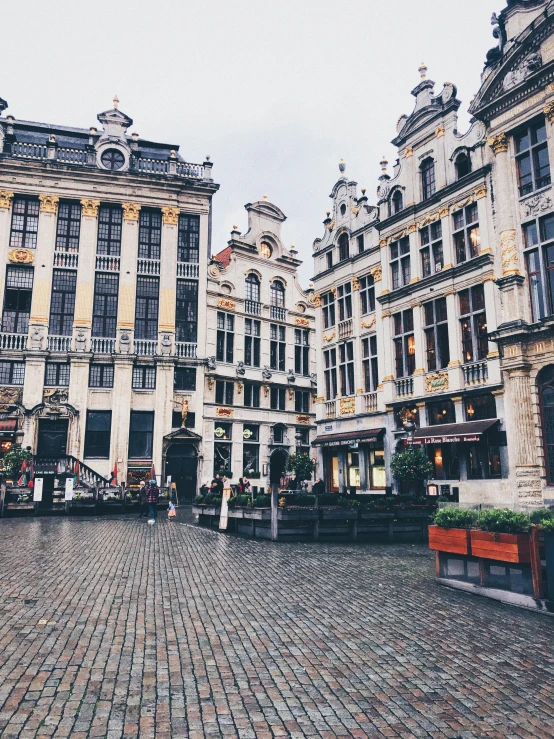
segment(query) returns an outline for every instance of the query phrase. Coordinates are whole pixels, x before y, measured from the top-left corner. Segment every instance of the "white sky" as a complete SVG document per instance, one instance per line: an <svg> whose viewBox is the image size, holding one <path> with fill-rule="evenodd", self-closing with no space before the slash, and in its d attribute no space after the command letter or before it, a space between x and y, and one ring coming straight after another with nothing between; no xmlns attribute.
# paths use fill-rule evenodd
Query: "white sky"
<svg viewBox="0 0 554 739"><path fill-rule="evenodd" d="M17 118L84 127L96 124L96 114L111 107L114 93L120 97L120 109L134 119L132 130L147 138L178 144L183 158L200 163L208 153L214 162L214 177L222 187L214 199L214 253L225 246L233 223L246 230L245 204L267 196L289 216L282 230L286 247L294 243L304 261L300 276L305 286L312 275L311 245L320 236L331 189L338 176L337 162L344 156L348 175L366 187L373 203L382 153L393 163L397 154L390 144L399 115L412 112L411 89L419 82L418 65L424 60L439 92L444 81L456 83L462 104L460 131L467 128L466 108L478 88L486 51L493 46L490 15L504 6L504 0L465 0L461 5L448 0L349 0L343 3L320 0L99 0L91 4L72 0L32 0L23 7L16 3L2 3L2 66L0 96L9 101L9 112Z"/></svg>

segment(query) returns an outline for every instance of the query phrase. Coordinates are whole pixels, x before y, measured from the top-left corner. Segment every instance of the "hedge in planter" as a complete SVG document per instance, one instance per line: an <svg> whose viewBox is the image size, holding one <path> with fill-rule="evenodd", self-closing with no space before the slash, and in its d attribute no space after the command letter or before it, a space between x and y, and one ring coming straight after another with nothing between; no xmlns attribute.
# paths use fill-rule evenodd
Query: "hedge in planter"
<svg viewBox="0 0 554 739"><path fill-rule="evenodd" d="M429 527L429 549L451 553L468 555L470 551L470 529L476 525L478 515L476 511L452 508L448 508L436 512L434 519L434 525Z"/></svg>
<svg viewBox="0 0 554 739"><path fill-rule="evenodd" d="M471 530L471 552L473 556L501 561L520 563L530 562L530 549L529 532L531 524L526 514L506 509L492 509L481 512L479 519L480 530Z"/></svg>

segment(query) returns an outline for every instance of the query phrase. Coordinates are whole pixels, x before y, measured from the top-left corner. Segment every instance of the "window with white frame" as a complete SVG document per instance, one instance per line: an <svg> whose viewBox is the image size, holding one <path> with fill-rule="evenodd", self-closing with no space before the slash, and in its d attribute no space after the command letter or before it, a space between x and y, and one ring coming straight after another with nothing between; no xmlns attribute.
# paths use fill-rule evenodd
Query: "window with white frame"
<svg viewBox="0 0 554 739"><path fill-rule="evenodd" d="M440 220L427 226L420 230L420 239L421 247L420 251L422 271L422 276L426 277L436 272L441 271L444 265L442 234L442 225Z"/></svg>
<svg viewBox="0 0 554 739"><path fill-rule="evenodd" d="M459 298L460 320L461 326L463 362L468 363L485 359L488 352L487 323L485 305L484 287L482 284L462 291L458 294Z"/></svg>
<svg viewBox="0 0 554 739"><path fill-rule="evenodd" d="M481 246L480 230L478 220L478 210L477 203L473 203L453 213L453 234L457 263L462 263L479 255Z"/></svg>
<svg viewBox="0 0 554 739"><path fill-rule="evenodd" d="M359 277L361 310L363 316L375 311L375 288L373 275L367 275L360 278Z"/></svg>
<svg viewBox="0 0 554 739"><path fill-rule="evenodd" d="M514 134L519 191L520 196L522 197L551 184L551 179L546 129L544 118L527 124Z"/></svg>
<svg viewBox="0 0 554 739"><path fill-rule="evenodd" d="M409 237L407 236L390 244L390 257L392 284L392 290L397 289L408 284L411 278L410 249Z"/></svg>
<svg viewBox="0 0 554 739"><path fill-rule="evenodd" d="M378 374L377 339L376 334L362 339L362 366L364 381L364 386L365 392L372 392L376 391L379 383Z"/></svg>
<svg viewBox="0 0 554 739"><path fill-rule="evenodd" d="M341 395L344 396L352 395L355 393L354 372L354 351L353 342L347 342L339 346L339 383Z"/></svg>
<svg viewBox="0 0 554 739"><path fill-rule="evenodd" d="M337 378L337 352L335 347L324 351L324 373L326 396L326 400L332 400L336 398L338 393Z"/></svg>
<svg viewBox="0 0 554 739"><path fill-rule="evenodd" d="M335 309L335 296L333 292L327 292L322 297L323 309L322 307L323 325L324 329L334 326L336 322Z"/></svg>
<svg viewBox="0 0 554 739"><path fill-rule="evenodd" d="M446 298L442 297L423 305L424 317L424 330L426 346L427 370L429 371L446 368L450 360L449 343L449 333Z"/></svg>

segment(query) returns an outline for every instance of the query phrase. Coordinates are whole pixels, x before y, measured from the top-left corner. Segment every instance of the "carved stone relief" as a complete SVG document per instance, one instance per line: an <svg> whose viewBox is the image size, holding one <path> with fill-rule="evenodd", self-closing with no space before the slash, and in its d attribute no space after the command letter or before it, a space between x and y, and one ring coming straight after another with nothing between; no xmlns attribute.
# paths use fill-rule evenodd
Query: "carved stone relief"
<svg viewBox="0 0 554 739"><path fill-rule="evenodd" d="M526 218L534 216L538 216L553 208L553 202L550 194L545 192L534 196L524 201L521 205L521 217Z"/></svg>

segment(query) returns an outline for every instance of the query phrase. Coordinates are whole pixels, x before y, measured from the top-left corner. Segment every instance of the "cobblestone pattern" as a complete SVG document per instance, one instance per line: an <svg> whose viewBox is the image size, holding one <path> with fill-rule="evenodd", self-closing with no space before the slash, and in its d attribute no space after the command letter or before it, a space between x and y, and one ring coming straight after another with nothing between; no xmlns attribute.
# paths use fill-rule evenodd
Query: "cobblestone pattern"
<svg viewBox="0 0 554 739"><path fill-rule="evenodd" d="M80 520L61 519L5 520L0 523L0 736L5 737L191 737L269 737L431 737L550 738L554 736L554 620L436 586L432 555L421 545L275 544L236 538L164 520L151 527L135 518Z"/></svg>

